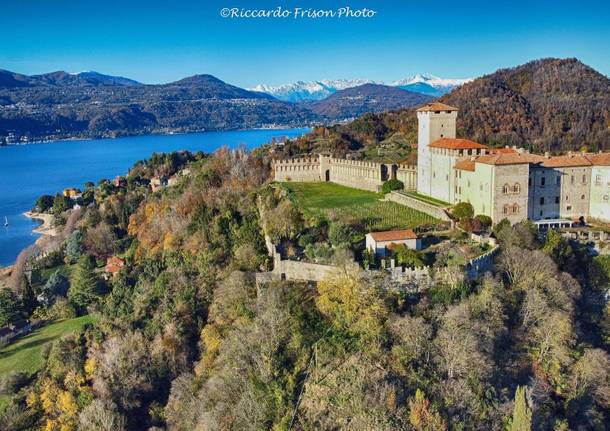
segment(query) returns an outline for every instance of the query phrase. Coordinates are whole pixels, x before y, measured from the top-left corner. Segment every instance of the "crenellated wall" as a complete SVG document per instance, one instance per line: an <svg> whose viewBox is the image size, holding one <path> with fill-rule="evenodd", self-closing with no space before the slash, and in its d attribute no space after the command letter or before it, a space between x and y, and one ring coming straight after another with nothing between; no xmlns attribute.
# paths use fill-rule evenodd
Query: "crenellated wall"
<svg viewBox="0 0 610 431"><path fill-rule="evenodd" d="M320 161L318 157L308 157L304 158L277 160L272 163L274 172L275 180L285 182L289 181L298 182L312 182L321 181L320 172Z"/></svg>
<svg viewBox="0 0 610 431"><path fill-rule="evenodd" d="M298 182L308 182L327 181L355 188L378 192L385 181L395 178L403 182L406 190L415 190L417 186L417 166L398 164L387 164L375 162L337 158L320 154L317 158L313 157L279 160L273 162L274 177L276 181L285 182L291 181Z"/></svg>
<svg viewBox="0 0 610 431"><path fill-rule="evenodd" d="M335 183L350 187L379 192L384 181L383 178L382 164L372 162L344 159L332 158L329 160L330 172L330 176L329 180Z"/></svg>

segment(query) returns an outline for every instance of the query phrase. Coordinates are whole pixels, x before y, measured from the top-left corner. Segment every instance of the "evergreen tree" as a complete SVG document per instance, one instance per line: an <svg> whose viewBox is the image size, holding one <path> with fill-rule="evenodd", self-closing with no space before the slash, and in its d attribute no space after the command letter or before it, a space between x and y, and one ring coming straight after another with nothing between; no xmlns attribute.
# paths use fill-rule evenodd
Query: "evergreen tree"
<svg viewBox="0 0 610 431"><path fill-rule="evenodd" d="M518 386L516 391L512 421L510 427L510 431L530 431L532 428L532 412L528 405L526 397L525 388L520 386Z"/></svg>
<svg viewBox="0 0 610 431"><path fill-rule="evenodd" d="M98 281L93 271L93 266L90 257L86 255L82 255L78 262L76 270L72 279L71 285L68 291L68 298L73 305L78 309L82 311L96 300L98 296Z"/></svg>
<svg viewBox="0 0 610 431"><path fill-rule="evenodd" d="M73 263L77 262L81 255L83 251L83 236L81 230L75 230L68 238L66 241L66 251L65 249L66 261L69 263Z"/></svg>
<svg viewBox="0 0 610 431"><path fill-rule="evenodd" d="M29 315L35 310L38 305L38 301L30 283L27 278L23 275L22 279L19 292L24 312Z"/></svg>
<svg viewBox="0 0 610 431"><path fill-rule="evenodd" d="M18 322L23 316L23 309L22 304L17 295L9 289L3 287L0 291L0 328Z"/></svg>

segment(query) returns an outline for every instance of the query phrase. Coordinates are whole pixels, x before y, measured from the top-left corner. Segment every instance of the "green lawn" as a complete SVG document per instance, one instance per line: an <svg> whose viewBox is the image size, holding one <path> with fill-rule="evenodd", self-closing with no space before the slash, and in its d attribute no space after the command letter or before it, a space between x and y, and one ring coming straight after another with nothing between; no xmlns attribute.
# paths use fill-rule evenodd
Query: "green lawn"
<svg viewBox="0 0 610 431"><path fill-rule="evenodd" d="M0 350L0 377L11 371L18 371L25 372L31 375L35 374L43 365L42 352L43 346L63 336L81 329L85 324L94 322L95 318L91 314L77 318L57 321L37 329L26 336L5 347Z"/></svg>
<svg viewBox="0 0 610 431"><path fill-rule="evenodd" d="M347 222L356 220L362 223L370 230L382 230L411 227L434 223L438 221L431 216L393 202L379 201L383 198L382 194L350 188L332 183L322 182L318 183L283 183L292 193L294 199L299 207L307 214L322 214L332 219L343 220Z"/></svg>

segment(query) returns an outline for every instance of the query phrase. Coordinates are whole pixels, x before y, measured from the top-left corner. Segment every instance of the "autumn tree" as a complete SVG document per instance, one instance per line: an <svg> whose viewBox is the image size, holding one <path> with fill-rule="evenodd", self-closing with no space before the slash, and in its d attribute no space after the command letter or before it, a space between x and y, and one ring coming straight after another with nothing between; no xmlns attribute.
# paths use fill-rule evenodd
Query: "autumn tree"
<svg viewBox="0 0 610 431"><path fill-rule="evenodd" d="M318 291L319 295L316 302L321 313L327 316L333 326L338 330L359 337L365 340L375 340L380 336L384 322L387 317L388 311L378 288L374 283L354 275L343 274L338 276L328 278L318 283Z"/></svg>
<svg viewBox="0 0 610 431"><path fill-rule="evenodd" d="M424 392L417 388L415 395L409 401L409 422L417 431L430 431L447 430L447 424L436 409L430 403L428 399L426 399Z"/></svg>

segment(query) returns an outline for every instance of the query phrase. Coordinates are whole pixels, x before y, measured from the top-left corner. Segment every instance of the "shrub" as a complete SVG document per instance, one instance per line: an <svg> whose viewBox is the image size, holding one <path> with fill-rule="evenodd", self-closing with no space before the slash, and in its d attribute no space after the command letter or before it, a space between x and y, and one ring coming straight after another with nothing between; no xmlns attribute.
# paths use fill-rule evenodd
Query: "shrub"
<svg viewBox="0 0 610 431"><path fill-rule="evenodd" d="M3 376L0 380L0 395L14 394L21 388L27 384L29 380L28 376L25 372L11 371L9 373Z"/></svg>
<svg viewBox="0 0 610 431"><path fill-rule="evenodd" d="M404 184L399 180L395 179L391 179L383 183L382 188L382 193L386 194L392 191L399 190L403 190L404 188Z"/></svg>
<svg viewBox="0 0 610 431"><path fill-rule="evenodd" d="M452 215L460 221L472 218L474 215L474 210L471 204L467 202L460 202L453 207L452 211Z"/></svg>
<svg viewBox="0 0 610 431"><path fill-rule="evenodd" d="M334 223L330 225L329 234L329 239L332 245L336 247L343 246L349 246L352 242L352 240L356 232L353 226L345 224L338 223Z"/></svg>
<svg viewBox="0 0 610 431"><path fill-rule="evenodd" d="M493 222L490 216L479 214L475 216L475 218L480 224L482 229L486 230L488 229L492 226Z"/></svg>
<svg viewBox="0 0 610 431"><path fill-rule="evenodd" d="M417 251L410 249L404 244L399 244L394 250L396 261L399 265L405 265L412 268L420 267L425 266L420 254Z"/></svg>

